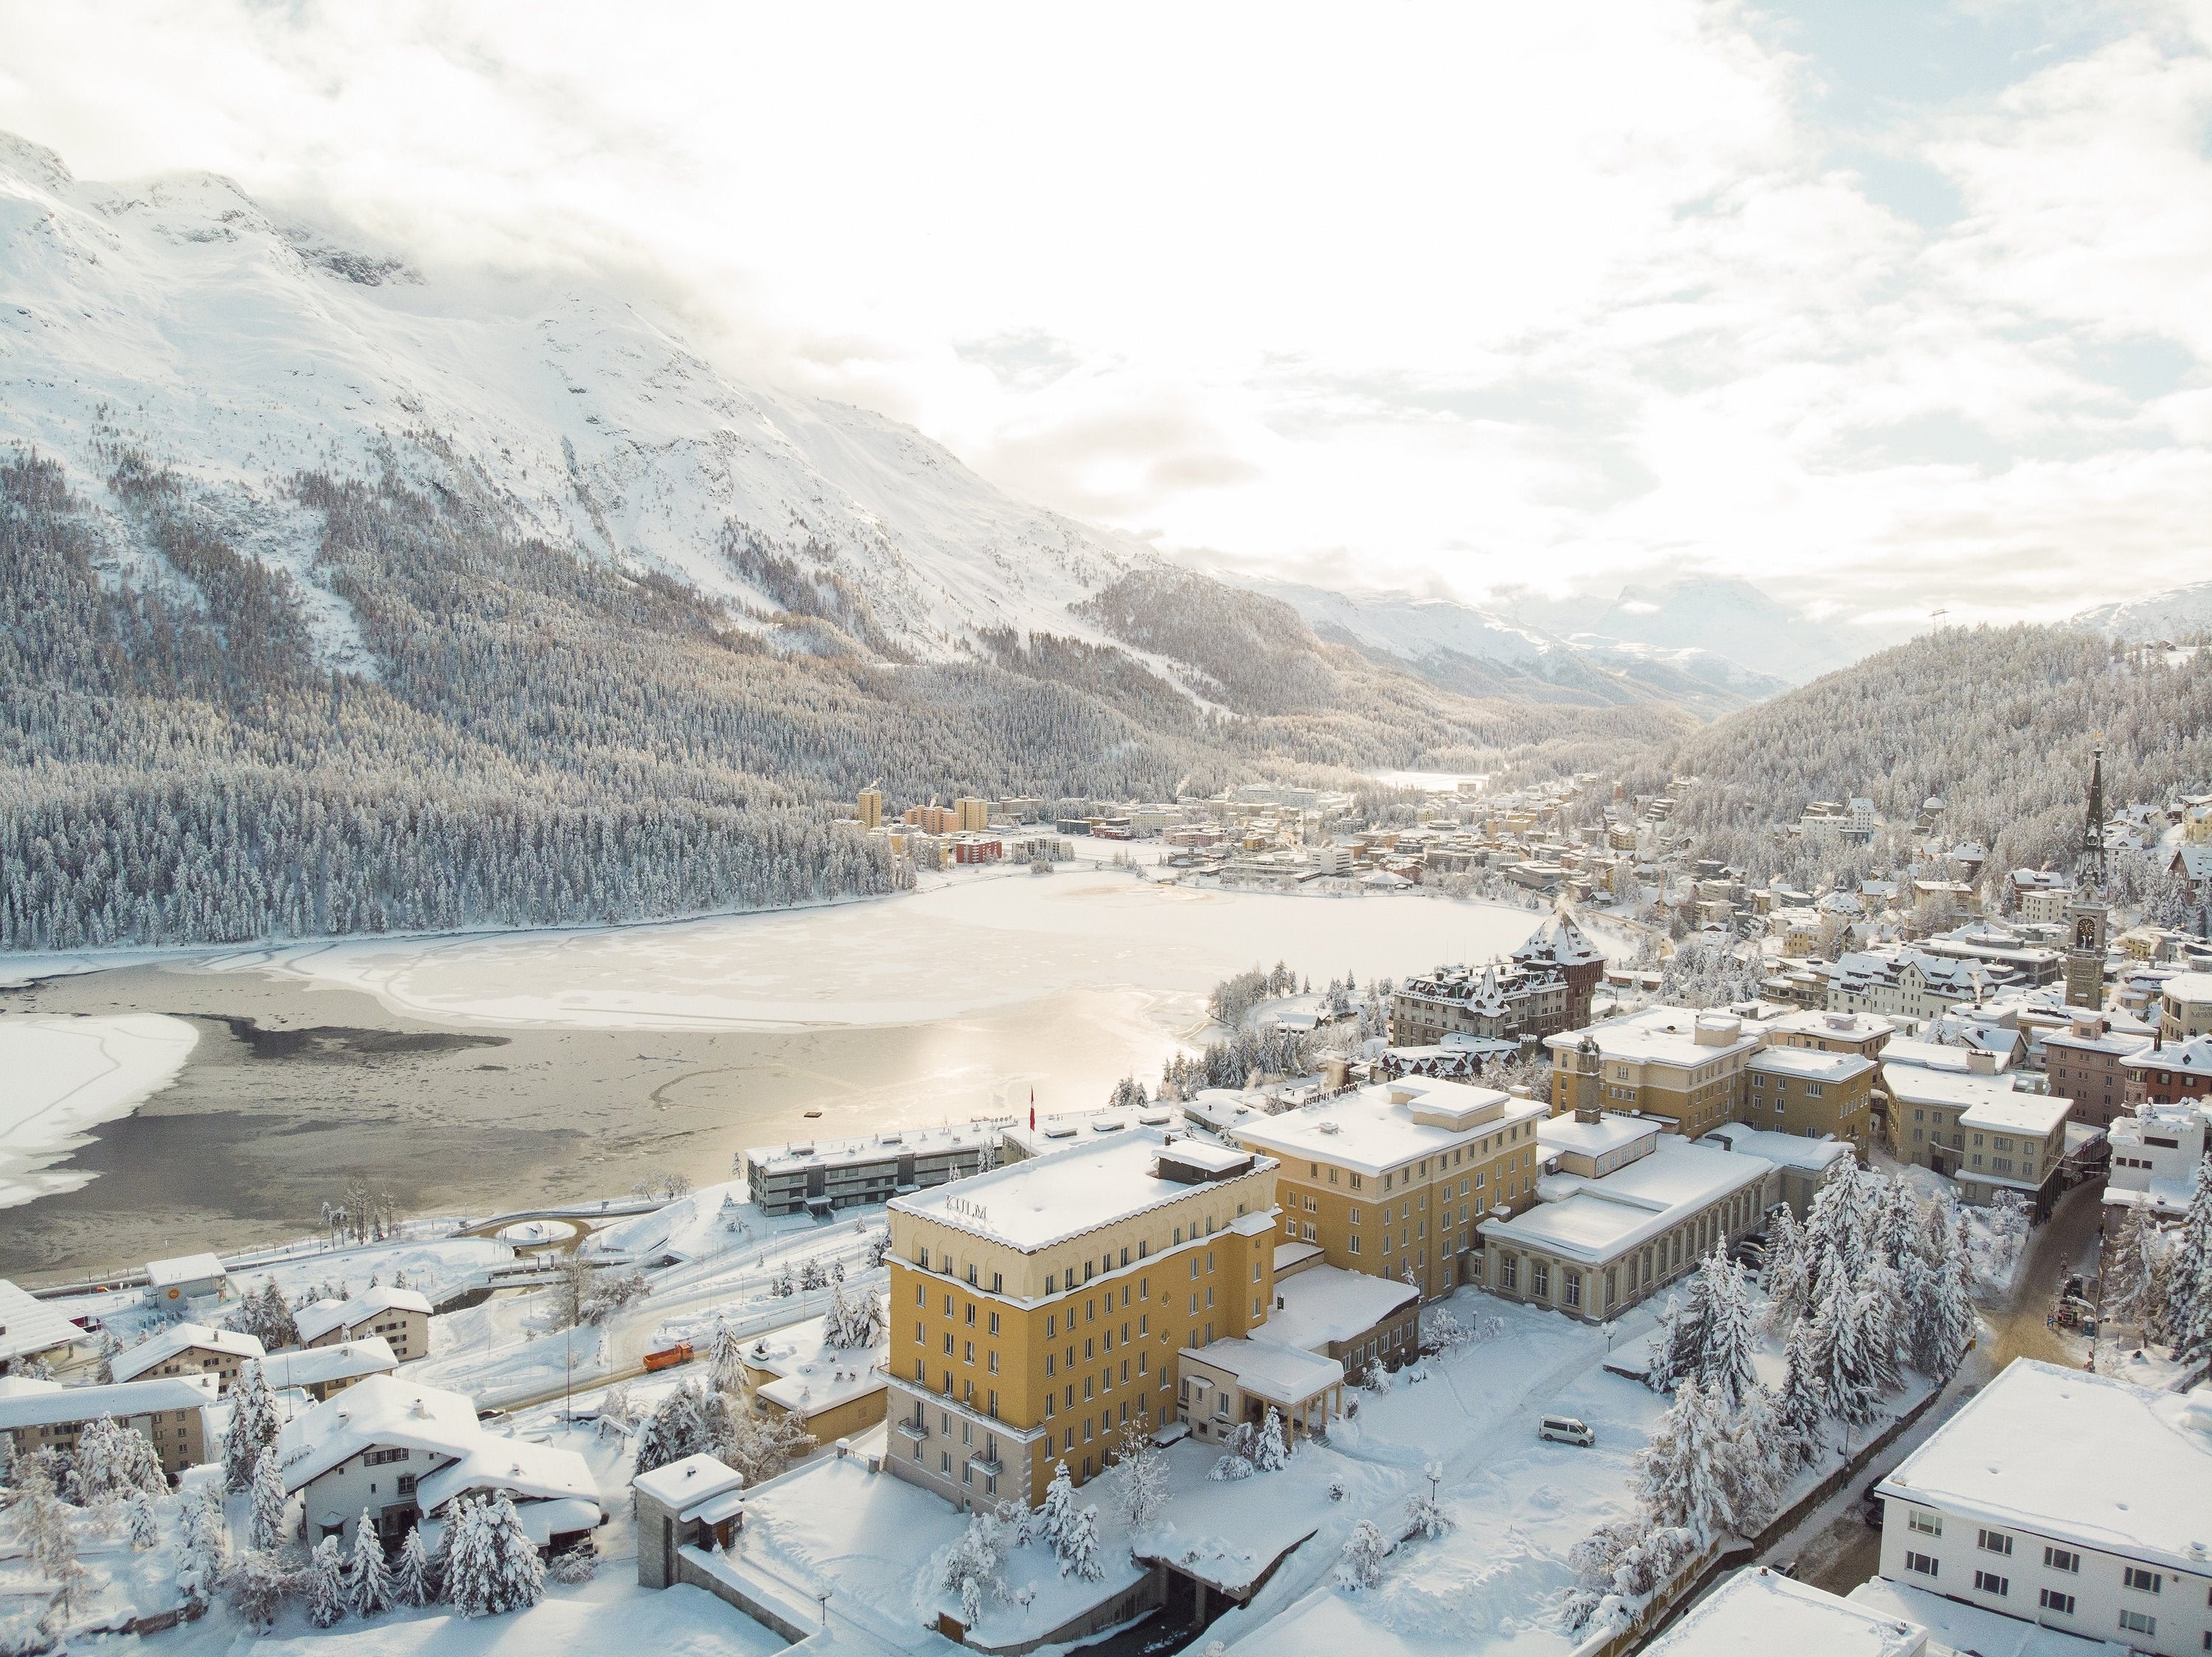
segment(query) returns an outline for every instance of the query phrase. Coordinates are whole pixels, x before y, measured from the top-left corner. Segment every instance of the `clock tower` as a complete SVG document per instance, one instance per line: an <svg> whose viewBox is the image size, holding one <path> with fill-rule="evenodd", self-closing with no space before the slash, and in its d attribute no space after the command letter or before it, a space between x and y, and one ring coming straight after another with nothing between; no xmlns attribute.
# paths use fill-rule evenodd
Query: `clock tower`
<svg viewBox="0 0 2212 1657"><path fill-rule="evenodd" d="M2096 1011L2103 1007L2108 912L2100 892L2106 873L2104 839L2104 803L2101 772L2102 743L2094 746L2082 844L2077 862L2075 892L2064 914L2067 930L2065 961L2066 1002L2070 1005Z"/></svg>

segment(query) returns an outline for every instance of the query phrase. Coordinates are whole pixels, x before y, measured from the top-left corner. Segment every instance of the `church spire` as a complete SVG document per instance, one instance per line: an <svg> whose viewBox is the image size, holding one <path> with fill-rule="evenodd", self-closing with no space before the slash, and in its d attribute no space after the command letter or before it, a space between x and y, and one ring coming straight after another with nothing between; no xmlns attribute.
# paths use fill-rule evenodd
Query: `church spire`
<svg viewBox="0 0 2212 1657"><path fill-rule="evenodd" d="M2106 880L2105 834L2106 816L2101 766L2104 746L2100 736L2093 746L2093 768L2087 792L2086 819L2077 874L2081 879L2101 886Z"/></svg>

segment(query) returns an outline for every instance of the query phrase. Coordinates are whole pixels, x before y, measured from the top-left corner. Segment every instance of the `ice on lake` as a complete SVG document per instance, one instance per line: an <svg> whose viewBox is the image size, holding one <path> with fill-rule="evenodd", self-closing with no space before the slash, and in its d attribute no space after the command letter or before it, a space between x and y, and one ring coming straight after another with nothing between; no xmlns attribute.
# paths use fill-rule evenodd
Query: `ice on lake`
<svg viewBox="0 0 2212 1657"><path fill-rule="evenodd" d="M1340 974L1401 977L1445 960L1482 959L1519 945L1543 918L1533 910L1407 893L1338 896L1198 890L1107 870L968 878L913 893L871 901L641 926L401 940L356 940L243 952L207 963L216 970L282 972L367 991L395 1013L446 1024L590 1029L793 1028L915 1024L1007 1008L1075 989L1129 986L1166 994L1200 994L1234 971L1281 959L1319 982Z"/></svg>

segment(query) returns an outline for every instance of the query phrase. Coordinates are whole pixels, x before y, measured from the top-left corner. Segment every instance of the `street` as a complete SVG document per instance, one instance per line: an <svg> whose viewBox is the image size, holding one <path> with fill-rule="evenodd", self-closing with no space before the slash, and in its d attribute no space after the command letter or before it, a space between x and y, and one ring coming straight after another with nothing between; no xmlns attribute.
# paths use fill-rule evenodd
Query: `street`
<svg viewBox="0 0 2212 1657"><path fill-rule="evenodd" d="M1769 1565L1796 1558L1801 1580L1843 1595L1879 1571L1881 1532L1863 1523L1860 1496L1905 1458L1965 1401L2014 1359L2027 1357L2081 1368L2081 1343L2069 1342L2045 1324L2055 1287L2069 1275L2092 1270L2102 1214L2102 1179L2069 1190L2055 1205L2051 1219L2032 1234L2006 1306L1982 1307L1984 1333L1933 1409L1887 1450L1878 1464L1856 1474L1850 1486L1764 1553L1759 1563Z"/></svg>

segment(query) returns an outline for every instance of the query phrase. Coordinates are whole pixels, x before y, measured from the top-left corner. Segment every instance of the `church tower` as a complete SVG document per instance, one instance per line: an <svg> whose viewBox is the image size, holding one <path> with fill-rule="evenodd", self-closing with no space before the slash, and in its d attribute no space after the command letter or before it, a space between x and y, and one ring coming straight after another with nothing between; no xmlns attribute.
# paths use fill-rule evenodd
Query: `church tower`
<svg viewBox="0 0 2212 1657"><path fill-rule="evenodd" d="M2067 930L2065 968L2067 1004L2095 1011L2103 1008L2108 913L2100 892L2106 873L2104 843L2105 808L2101 772L2102 743L2094 746L2082 844L2077 861L2075 892L2064 914Z"/></svg>

